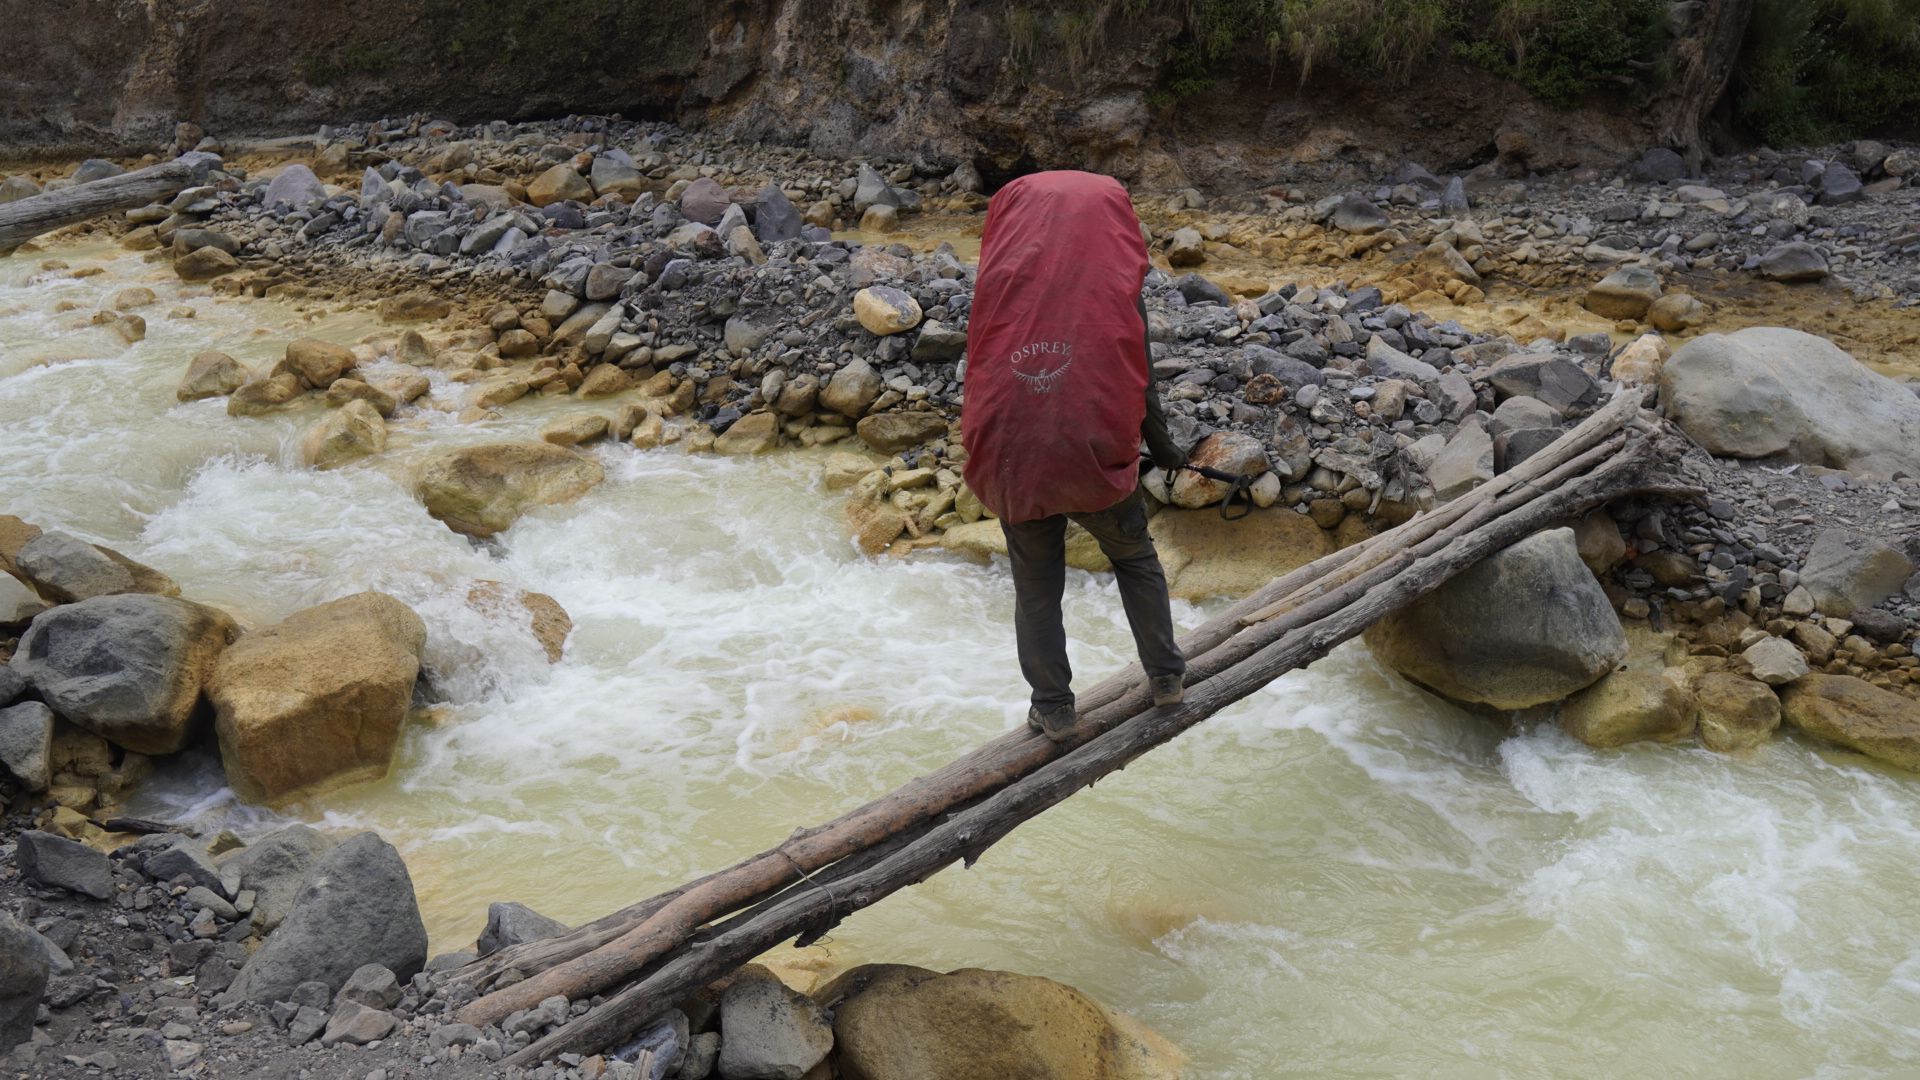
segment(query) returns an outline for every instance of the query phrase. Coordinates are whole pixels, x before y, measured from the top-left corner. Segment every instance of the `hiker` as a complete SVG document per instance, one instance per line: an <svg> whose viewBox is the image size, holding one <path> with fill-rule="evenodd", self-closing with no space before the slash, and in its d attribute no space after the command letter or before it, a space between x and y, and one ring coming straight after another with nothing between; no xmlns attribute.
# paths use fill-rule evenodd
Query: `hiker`
<svg viewBox="0 0 1920 1080"><path fill-rule="evenodd" d="M1169 437L1159 400L1152 389L1141 286L1149 264L1140 226L1122 185L1112 178L1075 170L1027 174L994 195L986 221L968 332L968 365L963 413L967 486L1001 521L1007 542L1016 596L1015 630L1021 670L1032 689L1028 725L1056 742L1072 736L1077 723L1061 608L1065 579L1065 531L1069 519L1087 529L1112 563L1135 642L1156 706L1180 702L1186 663L1175 641L1166 578L1151 540L1139 477L1143 437L1156 466L1172 472L1187 458Z"/></svg>

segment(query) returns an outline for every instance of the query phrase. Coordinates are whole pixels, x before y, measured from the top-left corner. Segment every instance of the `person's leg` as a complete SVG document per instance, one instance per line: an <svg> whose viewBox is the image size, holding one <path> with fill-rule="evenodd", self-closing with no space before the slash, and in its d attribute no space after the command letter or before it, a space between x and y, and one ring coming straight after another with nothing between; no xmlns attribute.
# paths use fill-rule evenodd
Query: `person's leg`
<svg viewBox="0 0 1920 1080"><path fill-rule="evenodd" d="M1138 488L1115 505L1094 513L1071 515L1075 521L1093 535L1114 567L1117 582L1143 668L1150 678L1182 675L1187 663L1176 642L1167 582L1148 530L1142 490Z"/></svg>
<svg viewBox="0 0 1920 1080"><path fill-rule="evenodd" d="M1067 518L1059 514L1036 520L1002 525L1006 537L1015 588L1016 611L1015 616L1016 641L1022 672L1032 689L1031 703L1042 714L1051 714L1074 703L1061 607L1065 574L1064 538Z"/></svg>

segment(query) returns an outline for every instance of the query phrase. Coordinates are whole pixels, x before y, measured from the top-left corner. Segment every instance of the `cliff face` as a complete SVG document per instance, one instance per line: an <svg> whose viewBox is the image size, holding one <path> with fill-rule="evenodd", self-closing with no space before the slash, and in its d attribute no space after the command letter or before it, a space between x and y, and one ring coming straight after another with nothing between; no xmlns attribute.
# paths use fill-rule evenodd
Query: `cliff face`
<svg viewBox="0 0 1920 1080"><path fill-rule="evenodd" d="M1399 87L1333 71L1304 89L1256 53L1226 64L1214 86L1166 108L1152 107L1165 47L1180 27L1168 16L1117 20L1073 49L1045 44L1015 47L1001 0L755 0L702 4L676 0L317 0L294 4L247 0L75 0L59 5L0 0L15 46L0 55L0 146L14 152L139 150L167 141L175 121L190 120L217 134L299 132L327 123L420 113L461 121L617 111L831 152L909 158L938 169L973 160L990 179L1038 168L1089 168L1162 187L1256 186L1310 178L1367 179L1411 158L1436 171L1461 170L1497 158L1508 171L1617 163L1647 143L1644 127L1618 109L1553 109L1530 99L1516 85L1475 70L1436 62Z"/></svg>

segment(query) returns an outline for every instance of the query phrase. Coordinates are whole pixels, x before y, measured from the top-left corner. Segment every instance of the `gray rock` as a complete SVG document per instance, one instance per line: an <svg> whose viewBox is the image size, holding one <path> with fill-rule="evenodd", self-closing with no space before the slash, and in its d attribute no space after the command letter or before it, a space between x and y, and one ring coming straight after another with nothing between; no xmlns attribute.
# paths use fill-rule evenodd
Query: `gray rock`
<svg viewBox="0 0 1920 1080"><path fill-rule="evenodd" d="M1488 426L1489 433L1495 436L1508 432L1533 428L1551 428L1558 431L1564 418L1560 411L1535 398L1525 395L1516 395L1509 398L1496 409Z"/></svg>
<svg viewBox="0 0 1920 1080"><path fill-rule="evenodd" d="M1288 389L1289 393L1297 394L1301 387L1308 385L1324 385L1325 377L1321 370L1309 363L1286 354L1275 352L1262 346L1250 345L1243 350L1252 375L1271 375Z"/></svg>
<svg viewBox="0 0 1920 1080"><path fill-rule="evenodd" d="M1356 194L1345 195L1332 214L1332 222L1335 227L1346 233L1358 235L1368 235L1382 231L1392 225L1389 216L1375 204L1363 196Z"/></svg>
<svg viewBox="0 0 1920 1080"><path fill-rule="evenodd" d="M679 201L680 213L689 221L711 226L718 223L732 203L724 188L711 178L703 177L691 182L683 192Z"/></svg>
<svg viewBox="0 0 1920 1080"><path fill-rule="evenodd" d="M0 182L0 204L31 197L42 193L41 187L30 178L24 175L17 175Z"/></svg>
<svg viewBox="0 0 1920 1080"><path fill-rule="evenodd" d="M603 152L595 156L589 175L589 180L596 195L618 194L630 202L646 187L646 181L625 152L616 149Z"/></svg>
<svg viewBox="0 0 1920 1080"><path fill-rule="evenodd" d="M1210 301L1230 308L1233 302L1231 297L1219 286L1197 273L1188 273L1172 282L1172 287L1177 291L1191 304Z"/></svg>
<svg viewBox="0 0 1920 1080"><path fill-rule="evenodd" d="M741 315L735 315L728 318L723 328L723 343L736 356L744 356L761 347L772 334L774 326L757 324Z"/></svg>
<svg viewBox="0 0 1920 1080"><path fill-rule="evenodd" d="M0 1053L6 1053L18 1044L29 1041L33 1034L36 1016L49 979L49 963L39 936L16 921L11 914L0 912Z"/></svg>
<svg viewBox="0 0 1920 1080"><path fill-rule="evenodd" d="M77 968L71 959L59 945L44 935L30 929L29 931L39 943L48 961L51 974L56 975L72 974Z"/></svg>
<svg viewBox="0 0 1920 1080"><path fill-rule="evenodd" d="M374 962L390 969L397 977L408 979L422 969L427 957L427 939L409 874L398 852L373 832L361 832L341 842L315 863L285 920L248 962L230 992L235 999L265 1004L284 999L290 988L314 979L337 989L360 967Z"/></svg>
<svg viewBox="0 0 1920 1080"><path fill-rule="evenodd" d="M1562 528L1541 532L1494 554L1365 632L1364 638L1377 657L1403 674L1454 699L1505 709L1519 709L1553 701L1590 685L1625 660L1628 646L1624 632L1597 580L1581 561L1572 529Z"/></svg>
<svg viewBox="0 0 1920 1080"><path fill-rule="evenodd" d="M310 1007L325 1011L332 1002L332 990L326 982L314 980L297 984L290 993L287 1000L297 1007Z"/></svg>
<svg viewBox="0 0 1920 1080"><path fill-rule="evenodd" d="M51 742L56 714L41 702L28 701L0 710L0 761L30 792L46 791L51 781L50 766Z"/></svg>
<svg viewBox="0 0 1920 1080"><path fill-rule="evenodd" d="M877 203L893 205L890 188L881 176L869 165L862 163L858 168L857 182L853 197L853 208L856 215L863 214L865 210Z"/></svg>
<svg viewBox="0 0 1920 1080"><path fill-rule="evenodd" d="M110 899L115 893L111 865L106 855L75 841L38 830L26 830L19 835L15 856L16 864L24 878L44 886L56 887L102 900Z"/></svg>
<svg viewBox="0 0 1920 1080"><path fill-rule="evenodd" d="M1829 268L1826 258L1813 245L1803 242L1791 242L1777 245L1762 255L1756 269L1763 277L1780 282L1791 283L1819 281L1828 275Z"/></svg>
<svg viewBox="0 0 1920 1080"><path fill-rule="evenodd" d="M9 665L0 663L0 706L5 706L14 702L25 690L28 684L25 679Z"/></svg>
<svg viewBox="0 0 1920 1080"><path fill-rule="evenodd" d="M1753 678L1769 685L1778 686L1791 682L1808 673L1810 669L1802 653L1783 638L1768 636L1756 642L1742 653L1751 666Z"/></svg>
<svg viewBox="0 0 1920 1080"><path fill-rule="evenodd" d="M184 874L191 878L195 885L204 887L223 896L227 895L220 873L197 840L175 834L169 838L171 842L145 855L143 870L149 878L159 882L169 882Z"/></svg>
<svg viewBox="0 0 1920 1080"><path fill-rule="evenodd" d="M459 1023L448 1023L436 1027L429 1037L429 1047L436 1053L452 1046L467 1046L478 1042L482 1034L479 1028L471 1024Z"/></svg>
<svg viewBox="0 0 1920 1080"><path fill-rule="evenodd" d="M716 1032L706 1032L692 1035L678 1074L680 1080L705 1080L713 1071L719 1055L720 1035Z"/></svg>
<svg viewBox="0 0 1920 1080"><path fill-rule="evenodd" d="M292 1045L299 1046L309 1042L323 1031L328 1023L328 1015L319 1008L308 1005L301 1005L289 1022L287 1028L288 1039Z"/></svg>
<svg viewBox="0 0 1920 1080"><path fill-rule="evenodd" d="M966 347L967 331L930 318L921 324L911 356L914 361L922 363L955 361L960 358Z"/></svg>
<svg viewBox="0 0 1920 1080"><path fill-rule="evenodd" d="M326 836L303 824L294 824L261 838L246 848L231 855L219 866L224 890L231 896L243 891L255 892L252 924L264 933L276 929L291 909L308 872L333 845Z"/></svg>
<svg viewBox="0 0 1920 1080"><path fill-rule="evenodd" d="M1863 184L1859 176L1842 162L1832 161L1827 164L1819 180L1820 193L1817 201L1821 206L1841 205L1864 197Z"/></svg>
<svg viewBox="0 0 1920 1080"><path fill-rule="evenodd" d="M136 583L131 571L103 554L92 545L63 532L49 529L22 546L15 560L21 571L41 593L61 603L70 603L98 596L135 591Z"/></svg>
<svg viewBox="0 0 1920 1080"><path fill-rule="evenodd" d="M863 359L857 357L835 373L820 393L820 404L827 409L853 419L862 417L880 393L883 384L879 374Z"/></svg>
<svg viewBox="0 0 1920 1080"><path fill-rule="evenodd" d="M394 197L394 189L375 169L367 168L363 174L360 192L360 200L363 207L369 207L390 202Z"/></svg>
<svg viewBox="0 0 1920 1080"><path fill-rule="evenodd" d="M447 212L422 210L408 215L405 221L403 234L408 243L416 248L427 249L439 235L450 227L450 217Z"/></svg>
<svg viewBox="0 0 1920 1080"><path fill-rule="evenodd" d="M127 169L104 159L90 158L77 167L71 177L75 183L86 183L128 173Z"/></svg>
<svg viewBox="0 0 1920 1080"><path fill-rule="evenodd" d="M715 231L723 238L731 236L734 229L748 226L745 210L738 204L729 204L723 213L720 220L714 227Z"/></svg>
<svg viewBox="0 0 1920 1080"><path fill-rule="evenodd" d="M1790 460L1846 469L1874 479L1889 479L1896 470L1920 476L1920 399L1901 385L1861 365L1827 339L1795 330L1773 327L1750 327L1727 335L1707 334L1684 343L1660 370L1660 405L1698 444L1716 455L1743 458L1785 457Z"/></svg>
<svg viewBox="0 0 1920 1080"><path fill-rule="evenodd" d="M643 1080L662 1080L670 1075L686 1079L681 1069L691 1043L690 1022L686 1014L678 1009L672 1009L662 1018L616 1051L616 1055L622 1059L637 1057L639 1051L644 1050L653 1054L653 1067Z"/></svg>
<svg viewBox="0 0 1920 1080"><path fill-rule="evenodd" d="M204 908L212 911L217 919L227 922L236 921L239 916L233 905L214 890L205 886L196 885L190 888L182 897L183 902L196 909Z"/></svg>
<svg viewBox="0 0 1920 1080"><path fill-rule="evenodd" d="M240 242L230 235L221 231L198 228L182 228L174 231L172 243L176 252L190 252L208 247L216 248L232 255L237 255L240 250Z"/></svg>
<svg viewBox="0 0 1920 1080"><path fill-rule="evenodd" d="M429 959L424 970L430 974L435 974L452 971L471 963L478 958L477 953L460 951L439 954Z"/></svg>
<svg viewBox="0 0 1920 1080"><path fill-rule="evenodd" d="M1846 618L1859 608L1873 608L1899 592L1915 567L1899 549L1872 537L1838 528L1823 530L1817 535L1800 572L1800 583L1812 594L1817 610L1831 617Z"/></svg>
<svg viewBox="0 0 1920 1080"><path fill-rule="evenodd" d="M761 244L768 245L799 238L804 225L801 215L778 185L770 183L755 195L754 234Z"/></svg>
<svg viewBox="0 0 1920 1080"><path fill-rule="evenodd" d="M1498 360L1488 372L1487 380L1500 398L1523 395L1532 397L1564 413L1578 407L1587 407L1599 403L1601 389L1597 380L1576 363L1556 355L1546 354L1516 354Z"/></svg>
<svg viewBox="0 0 1920 1080"><path fill-rule="evenodd" d="M493 251L507 234L515 229L515 214L497 213L474 227L460 240L459 252L470 255Z"/></svg>
<svg viewBox="0 0 1920 1080"><path fill-rule="evenodd" d="M1613 271L1589 288L1583 302L1587 309L1605 318L1639 320L1644 318L1652 304L1661 297L1663 289L1659 277L1653 270L1636 266L1624 266Z"/></svg>
<svg viewBox="0 0 1920 1080"><path fill-rule="evenodd" d="M476 942L476 951L481 958L511 946L566 934L572 929L565 924L540 914L525 905L515 902L496 902L489 905L487 923Z"/></svg>
<svg viewBox="0 0 1920 1080"><path fill-rule="evenodd" d="M53 609L36 618L21 640L14 666L62 717L129 750L150 756L181 751L206 718L195 710L213 661L240 633L232 618L219 610L174 597L143 593L97 596Z"/></svg>
<svg viewBox="0 0 1920 1080"><path fill-rule="evenodd" d="M1448 182L1442 196L1442 213L1456 218L1471 215L1471 204L1465 190L1462 178L1454 175Z"/></svg>
<svg viewBox="0 0 1920 1080"><path fill-rule="evenodd" d="M1639 160L1634 163L1631 170L1634 179L1649 183L1665 184L1684 176L1686 169L1684 159L1675 151L1662 147L1656 147L1645 152Z"/></svg>
<svg viewBox="0 0 1920 1080"><path fill-rule="evenodd" d="M324 187L308 166L296 163L288 166L270 182L262 196L262 206L271 211L282 206L297 210L322 201L326 198Z"/></svg>
<svg viewBox="0 0 1920 1080"><path fill-rule="evenodd" d="M721 1000L721 1027L724 1033L719 1059L720 1074L728 1080L798 1080L828 1055L833 1045L832 1025L818 1004L769 975L747 975L730 986Z"/></svg>
<svg viewBox="0 0 1920 1080"><path fill-rule="evenodd" d="M1882 644L1892 644L1902 641L1907 635L1906 621L1898 615L1884 609L1856 607L1846 618L1854 623L1854 632Z"/></svg>
<svg viewBox="0 0 1920 1080"><path fill-rule="evenodd" d="M1367 372L1378 377L1403 379L1411 382L1423 384L1440 376L1439 370L1394 348L1378 333L1369 339L1365 361Z"/></svg>
<svg viewBox="0 0 1920 1080"><path fill-rule="evenodd" d="M608 263L594 264L588 274L585 283L585 298L590 301L606 301L618 296L623 288L636 272L632 269L618 267Z"/></svg>
<svg viewBox="0 0 1920 1080"><path fill-rule="evenodd" d="M18 625L28 622L49 606L24 584L10 574L0 573L0 625ZM0 680L0 704L6 701L4 680Z"/></svg>
<svg viewBox="0 0 1920 1080"><path fill-rule="evenodd" d="M1476 423L1462 425L1426 469L1428 479L1435 491L1436 498L1442 502L1450 501L1489 481L1495 476L1493 439Z"/></svg>
<svg viewBox="0 0 1920 1080"><path fill-rule="evenodd" d="M1564 433L1558 428L1528 428L1503 433L1494 437L1494 470L1497 476L1518 465L1555 442Z"/></svg>
<svg viewBox="0 0 1920 1080"><path fill-rule="evenodd" d="M402 989L392 971L380 964L367 964L356 970L342 987L336 997L336 1001L354 1001L374 1009L389 1009L402 997Z"/></svg>

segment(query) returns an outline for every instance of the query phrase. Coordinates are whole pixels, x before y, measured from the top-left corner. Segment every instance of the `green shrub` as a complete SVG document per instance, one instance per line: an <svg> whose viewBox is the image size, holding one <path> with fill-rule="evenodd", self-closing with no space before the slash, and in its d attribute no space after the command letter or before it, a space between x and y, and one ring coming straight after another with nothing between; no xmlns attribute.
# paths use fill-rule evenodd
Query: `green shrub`
<svg viewBox="0 0 1920 1080"><path fill-rule="evenodd" d="M1920 0L1756 0L1733 85L1735 121L1751 135L1776 146L1835 140L1900 125L1910 128L1920 122Z"/></svg>

